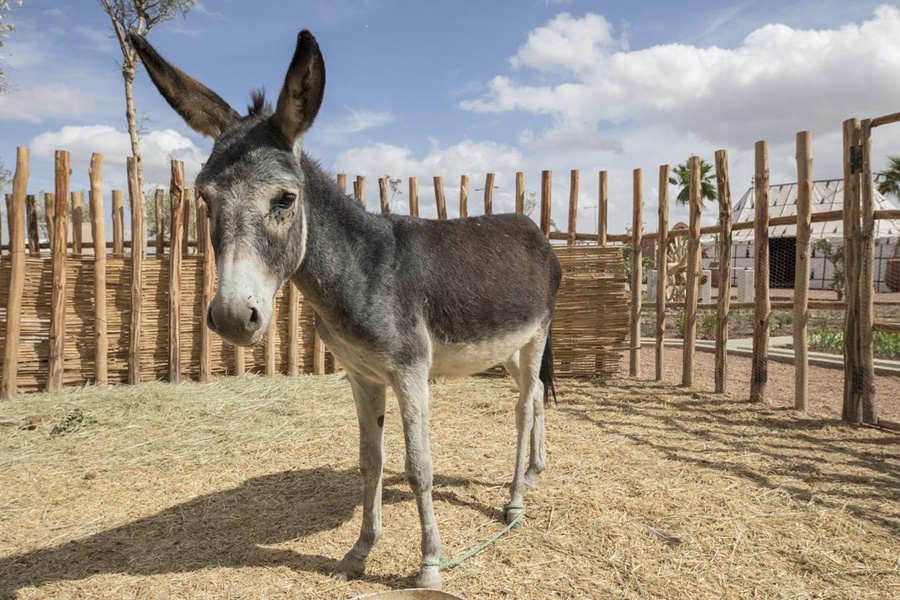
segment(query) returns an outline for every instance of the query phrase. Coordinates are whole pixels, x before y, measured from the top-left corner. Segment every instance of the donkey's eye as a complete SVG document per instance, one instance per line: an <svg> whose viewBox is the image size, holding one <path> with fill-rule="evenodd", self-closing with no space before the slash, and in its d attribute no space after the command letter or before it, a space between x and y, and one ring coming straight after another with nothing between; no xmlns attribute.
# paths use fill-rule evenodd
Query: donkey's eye
<svg viewBox="0 0 900 600"><path fill-rule="evenodd" d="M288 192L285 192L274 198L271 202L271 207L270 211L272 216L278 218L284 216L287 211L291 208L296 199L296 194Z"/></svg>

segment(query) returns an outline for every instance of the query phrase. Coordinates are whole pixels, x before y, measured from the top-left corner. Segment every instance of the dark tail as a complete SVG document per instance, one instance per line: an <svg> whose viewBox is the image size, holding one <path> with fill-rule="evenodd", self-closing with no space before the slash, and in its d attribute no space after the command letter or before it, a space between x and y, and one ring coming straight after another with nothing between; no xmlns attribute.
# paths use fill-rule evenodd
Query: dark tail
<svg viewBox="0 0 900 600"><path fill-rule="evenodd" d="M548 333L539 371L539 378L544 387L544 401L545 405L549 403L549 398L552 393L554 404L558 404L554 383L554 367L551 336L548 323Z"/></svg>

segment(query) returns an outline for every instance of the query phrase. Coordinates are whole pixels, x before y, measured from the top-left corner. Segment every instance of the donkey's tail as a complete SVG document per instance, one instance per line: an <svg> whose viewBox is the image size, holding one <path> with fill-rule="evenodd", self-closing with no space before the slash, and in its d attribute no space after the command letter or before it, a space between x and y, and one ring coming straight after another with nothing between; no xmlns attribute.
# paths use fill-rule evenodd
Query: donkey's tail
<svg viewBox="0 0 900 600"><path fill-rule="evenodd" d="M539 371L539 378L544 387L544 403L548 405L551 394L553 398L554 404L558 402L555 390L554 379L554 366L551 336L548 323L548 332L544 350Z"/></svg>

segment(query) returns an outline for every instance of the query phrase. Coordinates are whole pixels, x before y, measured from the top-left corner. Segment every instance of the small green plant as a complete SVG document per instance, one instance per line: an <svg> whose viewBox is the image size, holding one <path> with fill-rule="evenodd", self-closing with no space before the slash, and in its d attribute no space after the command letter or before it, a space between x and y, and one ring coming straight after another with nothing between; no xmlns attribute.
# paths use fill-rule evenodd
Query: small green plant
<svg viewBox="0 0 900 600"><path fill-rule="evenodd" d="M717 316L716 312L709 310L699 311L699 316L697 324L698 328L698 337L701 339L714 339L715 337L717 322Z"/></svg>
<svg viewBox="0 0 900 600"><path fill-rule="evenodd" d="M63 435L73 433L82 429L92 424L96 423L96 419L90 416L84 414L80 408L76 408L64 416L60 422L51 430L51 435Z"/></svg>
<svg viewBox="0 0 900 600"><path fill-rule="evenodd" d="M836 292L838 300L842 300L844 293L844 251L843 246L834 247L830 241L825 239L819 239L814 246L815 250L822 253L826 259L833 265L833 280L831 285L832 289Z"/></svg>
<svg viewBox="0 0 900 600"><path fill-rule="evenodd" d="M627 242L622 245L622 253L624 265L624 272L627 280L631 282L632 274L632 244ZM642 255L642 266L641 283L647 283L649 270L654 262L653 258L646 251ZM631 229L630 227L625 229L627 234L631 235Z"/></svg>

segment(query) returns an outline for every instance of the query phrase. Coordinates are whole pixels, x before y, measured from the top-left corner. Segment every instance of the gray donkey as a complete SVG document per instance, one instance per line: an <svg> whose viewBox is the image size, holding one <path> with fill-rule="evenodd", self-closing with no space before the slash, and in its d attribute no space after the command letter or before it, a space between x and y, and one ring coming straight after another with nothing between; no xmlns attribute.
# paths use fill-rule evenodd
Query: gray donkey
<svg viewBox="0 0 900 600"><path fill-rule="evenodd" d="M290 278L316 311L316 330L346 370L357 410L360 432L360 469L364 483L363 520L358 540L334 569L336 578L361 577L368 555L381 534L383 432L387 385L393 389L399 402L406 449L405 471L417 502L422 532L418 586L440 588L441 543L432 501L432 462L429 444L429 379L441 376L467 376L502 362L518 385L516 465L505 517L509 523L524 512L524 494L545 467L544 404L553 385L550 324L561 275L560 264L539 228L526 216L509 214L442 221L370 214L340 190L328 175L302 152L302 137L312 124L322 102L325 83L324 61L316 40L307 30L301 32L274 112L260 91L253 94L248 116L239 115L221 97L164 60L143 37L131 35L131 42L161 94L192 128L216 141L195 185L208 205L219 286L207 312L206 325L230 343L243 346L259 343L267 328L276 291Z"/></svg>

